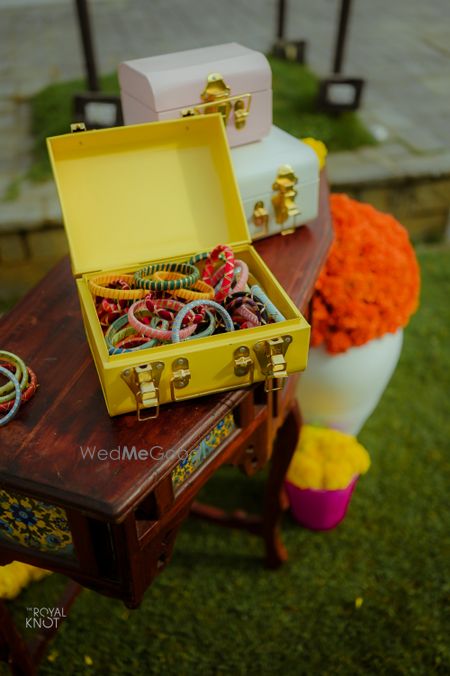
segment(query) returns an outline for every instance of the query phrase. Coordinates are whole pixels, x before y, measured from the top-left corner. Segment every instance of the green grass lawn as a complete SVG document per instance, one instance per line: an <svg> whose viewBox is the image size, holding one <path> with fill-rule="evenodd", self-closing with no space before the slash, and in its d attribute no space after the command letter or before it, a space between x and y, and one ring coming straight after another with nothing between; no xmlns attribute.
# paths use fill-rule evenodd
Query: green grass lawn
<svg viewBox="0 0 450 676"><path fill-rule="evenodd" d="M338 116L315 112L315 105L319 84L318 78L308 68L298 64L270 57L273 74L274 108L274 123L297 137L313 136L325 142L330 150L354 149L362 145L375 144L374 139L358 118L357 114L348 112ZM37 181L48 179L51 175L45 140L49 136L67 133L73 120L71 109L73 94L84 90L85 86L83 80L48 86L31 99L32 129L34 140L34 161L27 178ZM103 92L118 93L119 89L116 74L102 77L101 83ZM13 183L6 198L14 199L17 195L18 185Z"/></svg>
<svg viewBox="0 0 450 676"><path fill-rule="evenodd" d="M319 534L302 529L288 516L282 529L291 559L279 572L269 572L261 566L262 542L244 533L227 531L193 520L185 523L178 538L172 563L146 594L140 610L128 612L121 603L86 590L77 601L68 620L51 647L51 662L45 659L41 674L162 674L166 675L265 674L348 676L354 674L418 675L449 674L450 664L448 609L449 580L448 453L450 433L448 406L450 359L449 249L423 247L418 251L423 275L422 307L407 329L400 364L375 414L367 423L360 438L372 455L372 469L358 484L346 520L335 530ZM201 497L217 504L258 510L263 496L264 474L248 479L228 467L207 484ZM27 606L51 606L64 578L53 576L27 590L12 604L18 623L23 626ZM93 666L85 666L85 656L92 658ZM354 601L360 597L363 601L359 608Z"/></svg>

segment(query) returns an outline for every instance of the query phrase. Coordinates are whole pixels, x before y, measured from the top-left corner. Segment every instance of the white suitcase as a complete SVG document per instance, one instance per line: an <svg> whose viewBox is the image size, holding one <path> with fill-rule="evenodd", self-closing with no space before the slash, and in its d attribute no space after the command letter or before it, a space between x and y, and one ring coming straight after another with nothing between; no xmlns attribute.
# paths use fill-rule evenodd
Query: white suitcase
<svg viewBox="0 0 450 676"><path fill-rule="evenodd" d="M317 216L319 195L319 162L316 154L312 148L286 132L277 127L273 126L269 135L261 141L231 149L233 164L238 183L251 236L253 240L291 230L312 220Z"/></svg>
<svg viewBox="0 0 450 676"><path fill-rule="evenodd" d="M271 69L266 57L261 53L235 43L220 45L128 61L119 65L118 72L124 121L126 125L178 118L194 114L204 114L210 112L221 112L224 118L230 146L236 146L259 140L269 133L272 122L272 106Z"/></svg>

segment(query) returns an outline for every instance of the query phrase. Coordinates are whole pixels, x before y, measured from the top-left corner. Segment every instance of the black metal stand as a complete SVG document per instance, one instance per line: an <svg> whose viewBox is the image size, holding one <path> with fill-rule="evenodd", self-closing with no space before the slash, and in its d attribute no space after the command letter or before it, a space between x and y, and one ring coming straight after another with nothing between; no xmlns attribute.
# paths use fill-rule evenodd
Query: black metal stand
<svg viewBox="0 0 450 676"><path fill-rule="evenodd" d="M123 121L120 97L115 94L102 94L96 64L95 52L87 0L75 0L76 9L85 64L87 91L75 95L73 101L73 107L74 121L86 123L86 128L98 128L123 125Z"/></svg>
<svg viewBox="0 0 450 676"><path fill-rule="evenodd" d="M360 106L363 88L365 83L363 79L359 78L350 78L341 76L349 20L351 11L351 6L352 0L341 0L341 4L339 16L338 29L336 38L332 70L333 76L321 81L318 96L318 109L336 113L344 111L352 111L357 110Z"/></svg>
<svg viewBox="0 0 450 676"><path fill-rule="evenodd" d="M288 5L287 0L278 0L277 23L277 30L276 41L272 49L273 55L279 58L297 62L302 64L306 63L306 54L307 42L303 40L289 41L285 39L285 28Z"/></svg>

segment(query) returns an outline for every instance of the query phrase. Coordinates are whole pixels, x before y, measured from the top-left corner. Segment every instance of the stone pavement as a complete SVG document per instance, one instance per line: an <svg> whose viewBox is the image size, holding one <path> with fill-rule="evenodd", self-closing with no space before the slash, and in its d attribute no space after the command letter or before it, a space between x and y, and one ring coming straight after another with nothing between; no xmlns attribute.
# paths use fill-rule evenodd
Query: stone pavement
<svg viewBox="0 0 450 676"><path fill-rule="evenodd" d="M362 114L366 122L384 142L379 147L335 154L329 160L329 172L333 183L340 187L401 182L423 178L440 181L437 191L444 211L449 205L447 178L450 173L450 5L448 0L410 0L406 3L389 0L355 0L344 67L345 75L361 76L368 81ZM73 1L67 0L0 0L0 196L29 166L31 145L27 98L48 84L82 76L83 67ZM235 40L264 52L270 49L275 31L276 0L104 0L90 0L100 73L112 72L121 60ZM331 62L338 0L289 0L287 38L308 40L308 62L317 73L327 75ZM0 232L13 234L61 222L53 184L22 186L19 200L0 203ZM51 246L10 239L5 257L10 260L23 248ZM56 249L58 237L52 235Z"/></svg>

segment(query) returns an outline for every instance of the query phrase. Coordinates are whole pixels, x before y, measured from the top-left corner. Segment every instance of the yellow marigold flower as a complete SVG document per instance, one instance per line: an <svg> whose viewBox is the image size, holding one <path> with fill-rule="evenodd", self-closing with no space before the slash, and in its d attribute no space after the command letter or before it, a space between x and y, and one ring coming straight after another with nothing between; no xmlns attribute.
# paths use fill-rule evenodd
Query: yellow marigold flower
<svg viewBox="0 0 450 676"><path fill-rule="evenodd" d="M345 434L340 431L304 425L298 445L293 457L286 477L288 481L300 488L335 490L343 489L347 487L355 476L365 473L370 465L370 460L367 450L351 435Z"/></svg>
<svg viewBox="0 0 450 676"><path fill-rule="evenodd" d="M13 599L20 593L23 588L33 581L40 579L46 575L50 574L49 572L20 562L13 562L5 566L0 566L0 598L7 599Z"/></svg>
<svg viewBox="0 0 450 676"><path fill-rule="evenodd" d="M310 146L315 152L319 160L319 168L322 169L325 165L326 161L326 157L328 153L327 147L325 145L322 141L315 139L311 137L301 138L302 142Z"/></svg>
<svg viewBox="0 0 450 676"><path fill-rule="evenodd" d="M353 478L352 468L350 463L344 461L338 462L325 461L323 468L323 483L322 488L328 490L337 490L346 488Z"/></svg>
<svg viewBox="0 0 450 676"><path fill-rule="evenodd" d="M321 488L322 484L322 469L319 463L315 462L314 459L300 453L296 452L289 468L287 475L287 479L292 483L300 488Z"/></svg>

